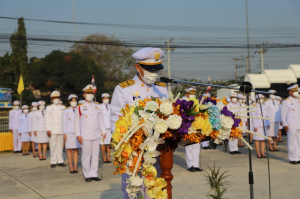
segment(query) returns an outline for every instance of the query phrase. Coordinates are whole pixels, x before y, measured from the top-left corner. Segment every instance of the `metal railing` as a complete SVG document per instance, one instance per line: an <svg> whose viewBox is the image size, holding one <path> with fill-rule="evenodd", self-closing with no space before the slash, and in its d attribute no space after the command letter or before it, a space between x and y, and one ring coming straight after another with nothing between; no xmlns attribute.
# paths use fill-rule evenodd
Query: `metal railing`
<svg viewBox="0 0 300 199"><path fill-rule="evenodd" d="M0 133L5 133L10 132L9 127L9 121L7 120L0 120Z"/></svg>

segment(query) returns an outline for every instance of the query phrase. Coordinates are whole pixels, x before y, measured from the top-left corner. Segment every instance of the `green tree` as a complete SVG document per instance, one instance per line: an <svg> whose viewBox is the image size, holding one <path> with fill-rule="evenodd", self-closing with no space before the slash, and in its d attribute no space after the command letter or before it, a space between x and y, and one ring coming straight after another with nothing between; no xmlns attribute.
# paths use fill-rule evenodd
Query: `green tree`
<svg viewBox="0 0 300 199"><path fill-rule="evenodd" d="M74 44L71 52L80 54L82 56L86 57L97 65L98 70L104 70L106 75L105 76L105 81L104 86L105 91L111 93L117 84L123 81L133 78L135 71L134 66L135 62L131 56L133 50L127 47L122 46L122 42L114 37L107 37L103 35L99 34L94 34L80 40L85 42L83 43L78 43ZM103 43L108 44L115 44L113 45L103 45Z"/></svg>
<svg viewBox="0 0 300 199"><path fill-rule="evenodd" d="M14 74L14 82L17 83L19 79L19 78L22 73L25 85L26 88L27 78L28 65L27 48L26 30L24 20L22 17L18 19L18 27L11 36L10 39L10 44L12 51L10 58L10 65L9 72L13 72ZM16 85L14 89L15 91L17 87L17 84Z"/></svg>
<svg viewBox="0 0 300 199"><path fill-rule="evenodd" d="M95 63L80 55L75 53L66 53L59 50L56 50L47 55L41 60L34 58L30 59L30 70L29 74L32 87L41 91L42 97L45 101L49 102L49 97L50 93L54 90L59 90L61 93L63 101L66 102L69 94L77 94L82 100L82 90L86 85L91 83L92 75L94 75L96 83L98 90L97 95L97 99L100 99L101 93L105 90L103 89L104 81L104 77L105 73L101 70L98 69Z"/></svg>
<svg viewBox="0 0 300 199"><path fill-rule="evenodd" d="M10 60L11 59L10 56L8 52L2 57L0 57L0 69L1 67L0 74L0 87L9 88L13 88L15 87L14 80L14 74L12 70L10 70L10 65L11 67Z"/></svg>

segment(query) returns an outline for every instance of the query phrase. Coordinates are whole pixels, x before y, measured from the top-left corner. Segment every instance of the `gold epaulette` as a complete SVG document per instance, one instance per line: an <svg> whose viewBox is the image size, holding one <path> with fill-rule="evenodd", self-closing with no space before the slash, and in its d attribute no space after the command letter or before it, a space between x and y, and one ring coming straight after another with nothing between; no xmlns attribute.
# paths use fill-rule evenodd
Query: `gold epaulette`
<svg viewBox="0 0 300 199"><path fill-rule="evenodd" d="M77 106L82 106L84 104L81 104Z"/></svg>
<svg viewBox="0 0 300 199"><path fill-rule="evenodd" d="M93 103L101 105L100 104L102 103L96 102Z"/></svg>
<svg viewBox="0 0 300 199"><path fill-rule="evenodd" d="M71 106L64 108L66 109L71 108L69 107Z"/></svg>
<svg viewBox="0 0 300 199"><path fill-rule="evenodd" d="M119 84L121 88L125 88L131 86L135 84L135 80L128 80L120 83Z"/></svg>
<svg viewBox="0 0 300 199"><path fill-rule="evenodd" d="M162 87L166 87L166 84L163 82L155 82L155 85L162 86Z"/></svg>

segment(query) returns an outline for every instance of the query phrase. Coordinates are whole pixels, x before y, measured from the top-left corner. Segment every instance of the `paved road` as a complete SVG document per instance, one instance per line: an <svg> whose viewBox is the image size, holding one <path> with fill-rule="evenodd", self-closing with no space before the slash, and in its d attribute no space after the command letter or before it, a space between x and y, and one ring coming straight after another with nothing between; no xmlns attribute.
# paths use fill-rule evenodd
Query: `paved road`
<svg viewBox="0 0 300 199"><path fill-rule="evenodd" d="M102 176L102 181L98 182L93 181L89 183L85 182L82 173L81 164L79 164L79 174L70 174L67 167L63 168L59 167L54 168L50 168L49 158L45 161L40 161L29 156L23 156L19 154L7 153L0 153L0 199L37 199L41 198L54 199L96 199L100 198L117 199L122 198L122 194L119 175L113 175L114 168L112 164L104 164L100 163L99 175ZM201 166L206 172L208 169L207 165L213 166L214 162L223 171L227 171L230 176L228 180L231 184L225 196L231 199L249 198L248 170L249 172L247 148L240 148L242 155L231 155L222 151L221 149L213 150L201 150ZM272 195L272 199L292 199L299 198L299 194L300 164L296 165L292 165L288 163L286 142L278 144L279 152L270 152L271 181ZM180 199L207 198L206 195L210 189L205 180L204 172L191 173L186 170L185 155L184 147L180 146L174 154L173 181L173 198ZM268 198L268 180L267 159L257 159L255 151L252 151L254 178L254 192L255 198L260 199Z"/></svg>

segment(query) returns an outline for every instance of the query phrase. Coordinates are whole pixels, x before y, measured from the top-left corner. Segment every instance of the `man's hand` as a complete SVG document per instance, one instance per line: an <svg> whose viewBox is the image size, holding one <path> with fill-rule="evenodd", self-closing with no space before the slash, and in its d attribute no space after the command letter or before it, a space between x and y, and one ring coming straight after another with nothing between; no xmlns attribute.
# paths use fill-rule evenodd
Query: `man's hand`
<svg viewBox="0 0 300 199"><path fill-rule="evenodd" d="M19 136L21 136L21 133L19 133Z"/></svg>
<svg viewBox="0 0 300 199"><path fill-rule="evenodd" d="M286 126L284 128L287 133L289 132L289 128L290 127Z"/></svg>
<svg viewBox="0 0 300 199"><path fill-rule="evenodd" d="M28 136L31 136L31 132L27 133L30 135Z"/></svg>
<svg viewBox="0 0 300 199"><path fill-rule="evenodd" d="M14 130L10 129L11 133L13 133L13 131Z"/></svg>
<svg viewBox="0 0 300 199"><path fill-rule="evenodd" d="M82 145L83 143L82 137L80 136L77 137L78 142Z"/></svg>
<svg viewBox="0 0 300 199"><path fill-rule="evenodd" d="M51 131L47 131L48 138L49 137L51 137Z"/></svg>
<svg viewBox="0 0 300 199"><path fill-rule="evenodd" d="M67 137L65 133L63 136L64 142L68 141L67 140Z"/></svg>
<svg viewBox="0 0 300 199"><path fill-rule="evenodd" d="M254 131L257 132L258 130L257 126L255 129L254 127Z"/></svg>
<svg viewBox="0 0 300 199"><path fill-rule="evenodd" d="M37 131L34 131L34 135L37 136Z"/></svg>
<svg viewBox="0 0 300 199"><path fill-rule="evenodd" d="M268 131L270 128L270 126L268 126L267 129Z"/></svg>
<svg viewBox="0 0 300 199"><path fill-rule="evenodd" d="M103 137L105 140L106 136L106 132Z"/></svg>

